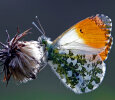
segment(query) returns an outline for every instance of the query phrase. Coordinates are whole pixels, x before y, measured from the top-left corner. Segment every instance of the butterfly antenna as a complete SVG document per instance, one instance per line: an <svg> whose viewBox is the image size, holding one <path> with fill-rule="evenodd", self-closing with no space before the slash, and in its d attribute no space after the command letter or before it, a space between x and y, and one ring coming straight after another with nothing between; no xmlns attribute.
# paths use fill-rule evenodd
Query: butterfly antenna
<svg viewBox="0 0 115 100"><path fill-rule="evenodd" d="M40 33L44 35L44 34L41 30L36 24L37 23L33 22L31 23L37 28Z"/></svg>
<svg viewBox="0 0 115 100"><path fill-rule="evenodd" d="M44 34L45 36L45 32L44 29L41 24L39 18L38 20L38 16L35 17L40 27Z"/></svg>

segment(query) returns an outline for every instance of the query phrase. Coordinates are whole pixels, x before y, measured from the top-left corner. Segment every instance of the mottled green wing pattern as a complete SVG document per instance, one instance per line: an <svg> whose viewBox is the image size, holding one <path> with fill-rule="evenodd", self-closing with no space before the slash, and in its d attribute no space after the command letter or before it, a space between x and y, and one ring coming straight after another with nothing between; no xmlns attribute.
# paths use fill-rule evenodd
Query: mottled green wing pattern
<svg viewBox="0 0 115 100"><path fill-rule="evenodd" d="M76 93L86 93L91 91L97 88L102 81L104 77L106 68L104 62L103 63L99 55L85 55L77 54L76 51L72 50L65 50L53 49L49 54L48 58L48 62L51 67L58 77L64 84L65 86L69 88Z"/></svg>

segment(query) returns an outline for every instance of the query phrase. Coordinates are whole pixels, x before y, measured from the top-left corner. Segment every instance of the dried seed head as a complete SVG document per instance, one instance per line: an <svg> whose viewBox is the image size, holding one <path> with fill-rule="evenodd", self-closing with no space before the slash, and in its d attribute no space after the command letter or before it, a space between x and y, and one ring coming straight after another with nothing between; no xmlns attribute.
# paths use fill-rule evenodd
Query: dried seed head
<svg viewBox="0 0 115 100"><path fill-rule="evenodd" d="M32 79L35 79L36 77L37 72L41 70L40 69L44 66L44 61L42 60L45 60L44 56L44 52L43 47L39 42L35 41L19 41L20 39L28 33L30 29L27 30L21 34L16 34L14 38L10 41L9 41L7 45L4 44L0 42L1 46L4 48L0 49L0 61L3 65L4 66L3 70L4 74L4 81L7 81L7 85L8 83L8 82L11 76L13 76L13 78L21 82L25 82Z"/></svg>

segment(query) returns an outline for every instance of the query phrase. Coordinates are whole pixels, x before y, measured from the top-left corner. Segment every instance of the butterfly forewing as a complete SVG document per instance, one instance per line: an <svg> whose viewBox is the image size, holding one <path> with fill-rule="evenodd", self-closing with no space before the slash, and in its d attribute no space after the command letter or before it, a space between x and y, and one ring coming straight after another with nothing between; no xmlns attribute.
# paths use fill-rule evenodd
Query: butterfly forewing
<svg viewBox="0 0 115 100"><path fill-rule="evenodd" d="M107 56L109 49L105 49L107 48L111 48L112 42L111 29L112 31L112 22L110 18L109 17L102 14L100 15L97 14L96 16L89 17L83 20L76 24L66 31L53 42L54 47L58 47L62 49L72 49L79 50L80 53L82 50L82 54L86 54L90 52L90 54L98 54L106 50L106 54L105 59L101 58L104 60L108 57Z"/></svg>

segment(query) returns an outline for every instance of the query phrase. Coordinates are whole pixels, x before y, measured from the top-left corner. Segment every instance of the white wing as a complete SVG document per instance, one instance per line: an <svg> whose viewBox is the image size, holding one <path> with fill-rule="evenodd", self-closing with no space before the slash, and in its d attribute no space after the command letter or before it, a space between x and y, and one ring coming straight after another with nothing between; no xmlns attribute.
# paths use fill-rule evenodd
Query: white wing
<svg viewBox="0 0 115 100"><path fill-rule="evenodd" d="M104 77L105 73L106 67L104 63L101 59L99 55L84 55L76 54L72 51L68 50L59 50L54 49L53 53L52 53L48 62L52 69L58 77L63 83L66 87L70 89L74 92L78 94L90 92L96 89L101 83Z"/></svg>

